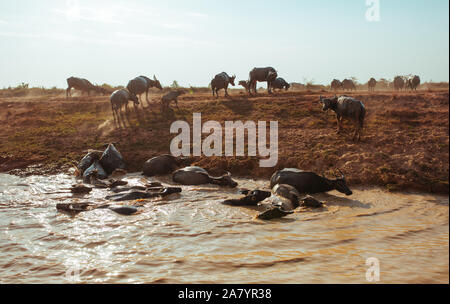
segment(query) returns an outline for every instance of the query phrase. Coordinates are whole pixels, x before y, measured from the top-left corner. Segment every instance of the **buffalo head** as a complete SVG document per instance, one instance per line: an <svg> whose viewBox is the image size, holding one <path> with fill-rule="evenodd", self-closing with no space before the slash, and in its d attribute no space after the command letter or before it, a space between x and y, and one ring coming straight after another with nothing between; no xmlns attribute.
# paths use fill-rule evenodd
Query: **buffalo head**
<svg viewBox="0 0 450 304"><path fill-rule="evenodd" d="M230 84L234 86L235 86L235 82L234 82L236 77L234 74L231 78L230 76Z"/></svg>
<svg viewBox="0 0 450 304"><path fill-rule="evenodd" d="M329 109L333 107L331 106L337 102L337 98L336 94L333 98L323 98L323 97L321 94L319 98L320 100L321 105L322 103L322 109L323 111L327 111Z"/></svg>
<svg viewBox="0 0 450 304"><path fill-rule="evenodd" d="M232 180L230 171L229 173L228 171L227 173L221 176L220 178L216 179L217 184L221 185L222 186L226 186L234 188L235 187L239 184L233 180Z"/></svg>
<svg viewBox="0 0 450 304"><path fill-rule="evenodd" d="M353 193L349 188L346 183L345 175L339 170L338 170L340 173L342 175L334 180L333 179L334 187L337 191L338 191L347 195L352 195Z"/></svg>
<svg viewBox="0 0 450 304"><path fill-rule="evenodd" d="M161 90L163 89L161 85L159 79L158 81L155 75L153 77L153 82L154 80L153 86Z"/></svg>

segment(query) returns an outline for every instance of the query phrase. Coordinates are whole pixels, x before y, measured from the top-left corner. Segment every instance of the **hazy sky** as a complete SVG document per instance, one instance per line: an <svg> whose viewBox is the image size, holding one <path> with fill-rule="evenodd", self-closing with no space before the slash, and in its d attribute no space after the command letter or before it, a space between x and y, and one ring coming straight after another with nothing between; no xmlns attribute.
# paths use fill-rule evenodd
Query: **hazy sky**
<svg viewBox="0 0 450 304"><path fill-rule="evenodd" d="M449 0L379 0L380 22L366 21L366 0L318 0L298 1L230 0L222 1L170 0L158 1L146 0L106 1L22 0L8 1L0 0L0 87L13 86L25 81L33 86L66 87L66 77L79 76L100 84L124 85L132 78L139 75L157 76L164 86L176 80L182 85L206 86L214 75L223 71L236 75L239 80L248 78L248 73L254 66L273 66L287 82L313 80L317 83L328 83L334 78L354 77L365 83L370 77L391 79L398 74L419 74L423 81L449 81Z"/></svg>

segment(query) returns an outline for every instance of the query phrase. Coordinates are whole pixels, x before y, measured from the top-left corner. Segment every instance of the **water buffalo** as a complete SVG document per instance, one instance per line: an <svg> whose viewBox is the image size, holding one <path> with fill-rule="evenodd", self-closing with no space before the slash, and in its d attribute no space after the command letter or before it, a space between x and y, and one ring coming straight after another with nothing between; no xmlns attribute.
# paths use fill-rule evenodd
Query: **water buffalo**
<svg viewBox="0 0 450 304"><path fill-rule="evenodd" d="M394 90L398 90L396 91L402 90L405 84L405 81L403 77L401 76L396 76L394 79L393 84Z"/></svg>
<svg viewBox="0 0 450 304"><path fill-rule="evenodd" d="M90 150L81 160L78 164L77 167L79 174L82 176L85 170L89 168L94 162L100 160L101 157L103 153L103 151L95 150Z"/></svg>
<svg viewBox="0 0 450 304"><path fill-rule="evenodd" d="M308 195L302 198L302 195L292 186L288 184L277 184L273 185L272 192L260 190L247 191L244 197L237 199L228 199L221 203L233 206L256 206L257 210L262 211L257 217L265 220L282 217L292 213L297 208L300 206L311 207L322 207L323 204L312 197Z"/></svg>
<svg viewBox="0 0 450 304"><path fill-rule="evenodd" d="M273 89L279 89L280 91L284 88L286 91L290 88L290 84L286 82L283 78L279 77L275 79L275 80L272 84Z"/></svg>
<svg viewBox="0 0 450 304"><path fill-rule="evenodd" d="M417 90L417 88L420 84L420 77L416 75L415 76L408 78L406 82L406 88L410 88L410 90Z"/></svg>
<svg viewBox="0 0 450 304"><path fill-rule="evenodd" d="M150 103L148 99L148 92L150 88L155 87L161 90L162 90L162 87L160 83L156 78L156 76L153 76L153 80L145 76L138 76L128 82L127 87L128 90L136 95L141 96L145 91L146 95L146 100L149 107ZM142 107L143 107L142 98L140 97L140 102L142 103Z"/></svg>
<svg viewBox="0 0 450 304"><path fill-rule="evenodd" d="M70 93L72 88L79 90L83 92L86 92L88 96L90 96L90 92L93 91L103 94L105 94L109 93L107 90L99 86L94 85L86 79L75 77L74 77L67 78L68 89L67 87L66 91L66 100L71 95Z"/></svg>
<svg viewBox="0 0 450 304"><path fill-rule="evenodd" d="M230 77L226 72L221 72L223 73L218 74L212 79L211 83L211 87L213 95L214 96L218 97L218 92L221 88L225 90L225 97L229 96L227 91L229 83L230 84L235 87L234 79L235 81L236 76L234 76Z"/></svg>
<svg viewBox="0 0 450 304"><path fill-rule="evenodd" d="M165 154L158 156L154 157L146 161L143 166L143 174L147 176L152 176L168 174L173 172L177 167L179 163L175 157L169 154Z"/></svg>
<svg viewBox="0 0 450 304"><path fill-rule="evenodd" d="M356 92L356 87L353 81L348 79L344 79L342 82L342 88L345 90L355 90Z"/></svg>
<svg viewBox="0 0 450 304"><path fill-rule="evenodd" d="M342 82L336 79L333 79L332 83L331 81L331 85L330 88L335 91L339 90L337 89L342 89Z"/></svg>
<svg viewBox="0 0 450 304"><path fill-rule="evenodd" d="M109 176L110 175L117 169L121 169L123 172L126 167L126 166L123 158L121 154L114 145L115 144L110 143L112 144L108 144L108 146L103 153L99 161L102 166Z"/></svg>
<svg viewBox="0 0 450 304"><path fill-rule="evenodd" d="M149 188L144 191L132 191L124 193L120 193L106 196L105 199L116 201L123 201L141 199L145 199L157 197L163 197L171 194L178 193L182 192L182 189L178 187L162 187L155 190Z"/></svg>
<svg viewBox="0 0 450 304"><path fill-rule="evenodd" d="M251 92L252 88L255 94L257 93L256 88L257 82L267 82L267 86L268 92L270 95L272 85L278 75L276 71L273 67L267 67L263 68L255 68L250 71L249 76L249 86L248 91L251 95Z"/></svg>
<svg viewBox="0 0 450 304"><path fill-rule="evenodd" d="M200 167L194 166L190 166L175 171L172 175L173 181L184 185L214 184L222 186L235 187L237 186L237 183L231 178L231 174L229 172L219 177L214 177L210 176L206 170Z"/></svg>
<svg viewBox="0 0 450 304"><path fill-rule="evenodd" d="M355 131L353 137L354 140L357 136L360 141L363 127L366 110L364 105L362 102L351 97L344 96L329 98L324 98L320 95L320 102L322 103L323 107L322 106L323 111L327 111L329 109L333 110L336 114L338 126L337 134L342 130L342 119L345 118L351 120L355 123Z"/></svg>
<svg viewBox="0 0 450 304"><path fill-rule="evenodd" d="M242 88L243 86L245 90L248 90L249 88L249 82L244 80L240 80L242 81L239 81L238 85L242 86Z"/></svg>
<svg viewBox="0 0 450 304"><path fill-rule="evenodd" d="M133 101L136 112L138 112L137 107L139 103L138 98L136 95L124 89L120 89L115 91L111 94L110 99L114 120L115 124L119 123L118 124L120 128L120 118L122 118L122 123L126 128L125 122L123 118L123 107L125 107L125 112L129 125L130 123L128 113L128 102L129 100ZM117 122L116 120L117 117Z"/></svg>
<svg viewBox="0 0 450 304"><path fill-rule="evenodd" d="M285 168L277 171L271 176L270 185L273 188L277 184L286 184L295 188L299 193L304 194L304 193L311 194L331 191L332 190L336 190L347 195L351 195L352 191L348 187L346 183L345 177L341 172L341 177L334 179L330 179L320 176L315 173L301 170L294 168Z"/></svg>
<svg viewBox="0 0 450 304"><path fill-rule="evenodd" d="M161 100L161 113L162 113L166 112L169 108L170 102L174 101L178 110L179 110L177 97L178 98L181 95L186 93L186 91L181 89L179 89L170 92L164 95Z"/></svg>
<svg viewBox="0 0 450 304"><path fill-rule="evenodd" d="M377 83L377 82L374 78L370 78L370 80L368 82L368 90L371 91L375 91L375 87Z"/></svg>

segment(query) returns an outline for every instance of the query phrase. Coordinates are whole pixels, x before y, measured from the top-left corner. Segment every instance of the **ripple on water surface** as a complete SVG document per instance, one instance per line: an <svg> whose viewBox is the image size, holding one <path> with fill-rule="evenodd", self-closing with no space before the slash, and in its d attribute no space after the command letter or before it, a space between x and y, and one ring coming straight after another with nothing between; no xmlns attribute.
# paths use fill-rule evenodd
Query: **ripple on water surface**
<svg viewBox="0 0 450 304"><path fill-rule="evenodd" d="M334 191L316 197L327 202L323 209L298 209L295 213L284 218L270 221L261 221L254 218L258 211L251 208L226 206L219 203L226 199L239 197L238 189L220 188L214 185L196 186L182 186L183 193L145 201L137 214L130 216L119 215L107 209L98 209L73 216L57 212L55 206L62 202L79 202L104 203L107 189L95 189L89 195L73 197L70 193L59 193L76 182L74 178L68 175L17 177L0 173L0 283L70 283L72 277L65 275L77 269L82 282L206 283L365 283L366 263L367 257L376 257L380 261L381 281L386 283L399 282L448 282L448 197L414 193L389 193L377 188L357 189L348 197ZM240 187L251 189L267 189L269 182L238 178ZM126 177L130 184L144 183L146 179L135 173ZM164 176L160 181L170 184L170 178Z"/></svg>

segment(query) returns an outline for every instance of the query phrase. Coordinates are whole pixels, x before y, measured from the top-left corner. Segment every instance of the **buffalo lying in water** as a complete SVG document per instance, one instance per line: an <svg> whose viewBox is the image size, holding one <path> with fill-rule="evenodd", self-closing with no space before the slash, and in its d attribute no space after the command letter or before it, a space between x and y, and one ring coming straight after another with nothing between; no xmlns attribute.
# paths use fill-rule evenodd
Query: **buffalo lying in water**
<svg viewBox="0 0 450 304"><path fill-rule="evenodd" d="M295 209L301 206L308 207L322 207L322 203L309 196L301 198L301 194L292 186L287 184L275 184L271 191L255 190L245 193L245 196L239 199L232 199L224 201L223 204L235 206L257 206L258 211L261 211L257 218L266 220L283 217L293 213Z"/></svg>
<svg viewBox="0 0 450 304"><path fill-rule="evenodd" d="M179 163L176 157L169 154L166 154L154 157L146 161L143 166L143 175L150 176L164 175L171 173L178 167Z"/></svg>
<svg viewBox="0 0 450 304"><path fill-rule="evenodd" d="M172 194L177 193L181 193L182 189L178 187L162 187L158 189L148 189L145 191L133 191L129 192L110 195L105 197L106 199L116 201L123 201L141 199L145 199L157 197L163 197ZM155 190L157 191L152 191Z"/></svg>
<svg viewBox="0 0 450 304"><path fill-rule="evenodd" d="M113 211L119 214L126 215L130 215L135 213L139 210L134 206L128 206L124 205L120 206L111 206L108 204L101 205L97 205L90 203L85 202L81 203L59 203L55 206L58 211L65 212L71 214L77 214L83 212L90 211L96 209L108 209Z"/></svg>
<svg viewBox="0 0 450 304"><path fill-rule="evenodd" d="M173 181L185 185L215 184L222 186L235 187L238 185L234 180L233 181L229 172L219 177L214 177L210 176L208 172L204 169L200 167L194 166L190 166L178 170L173 173L172 176Z"/></svg>
<svg viewBox="0 0 450 304"><path fill-rule="evenodd" d="M341 172L341 177L334 179L330 179L320 176L313 172L309 172L293 168L285 168L285 169L276 171L272 176L270 180L270 186L273 187L277 184L287 184L292 186L300 193L315 194L313 193L327 192L332 190L336 190L347 195L351 195L352 191L348 187L346 183L345 177Z"/></svg>

